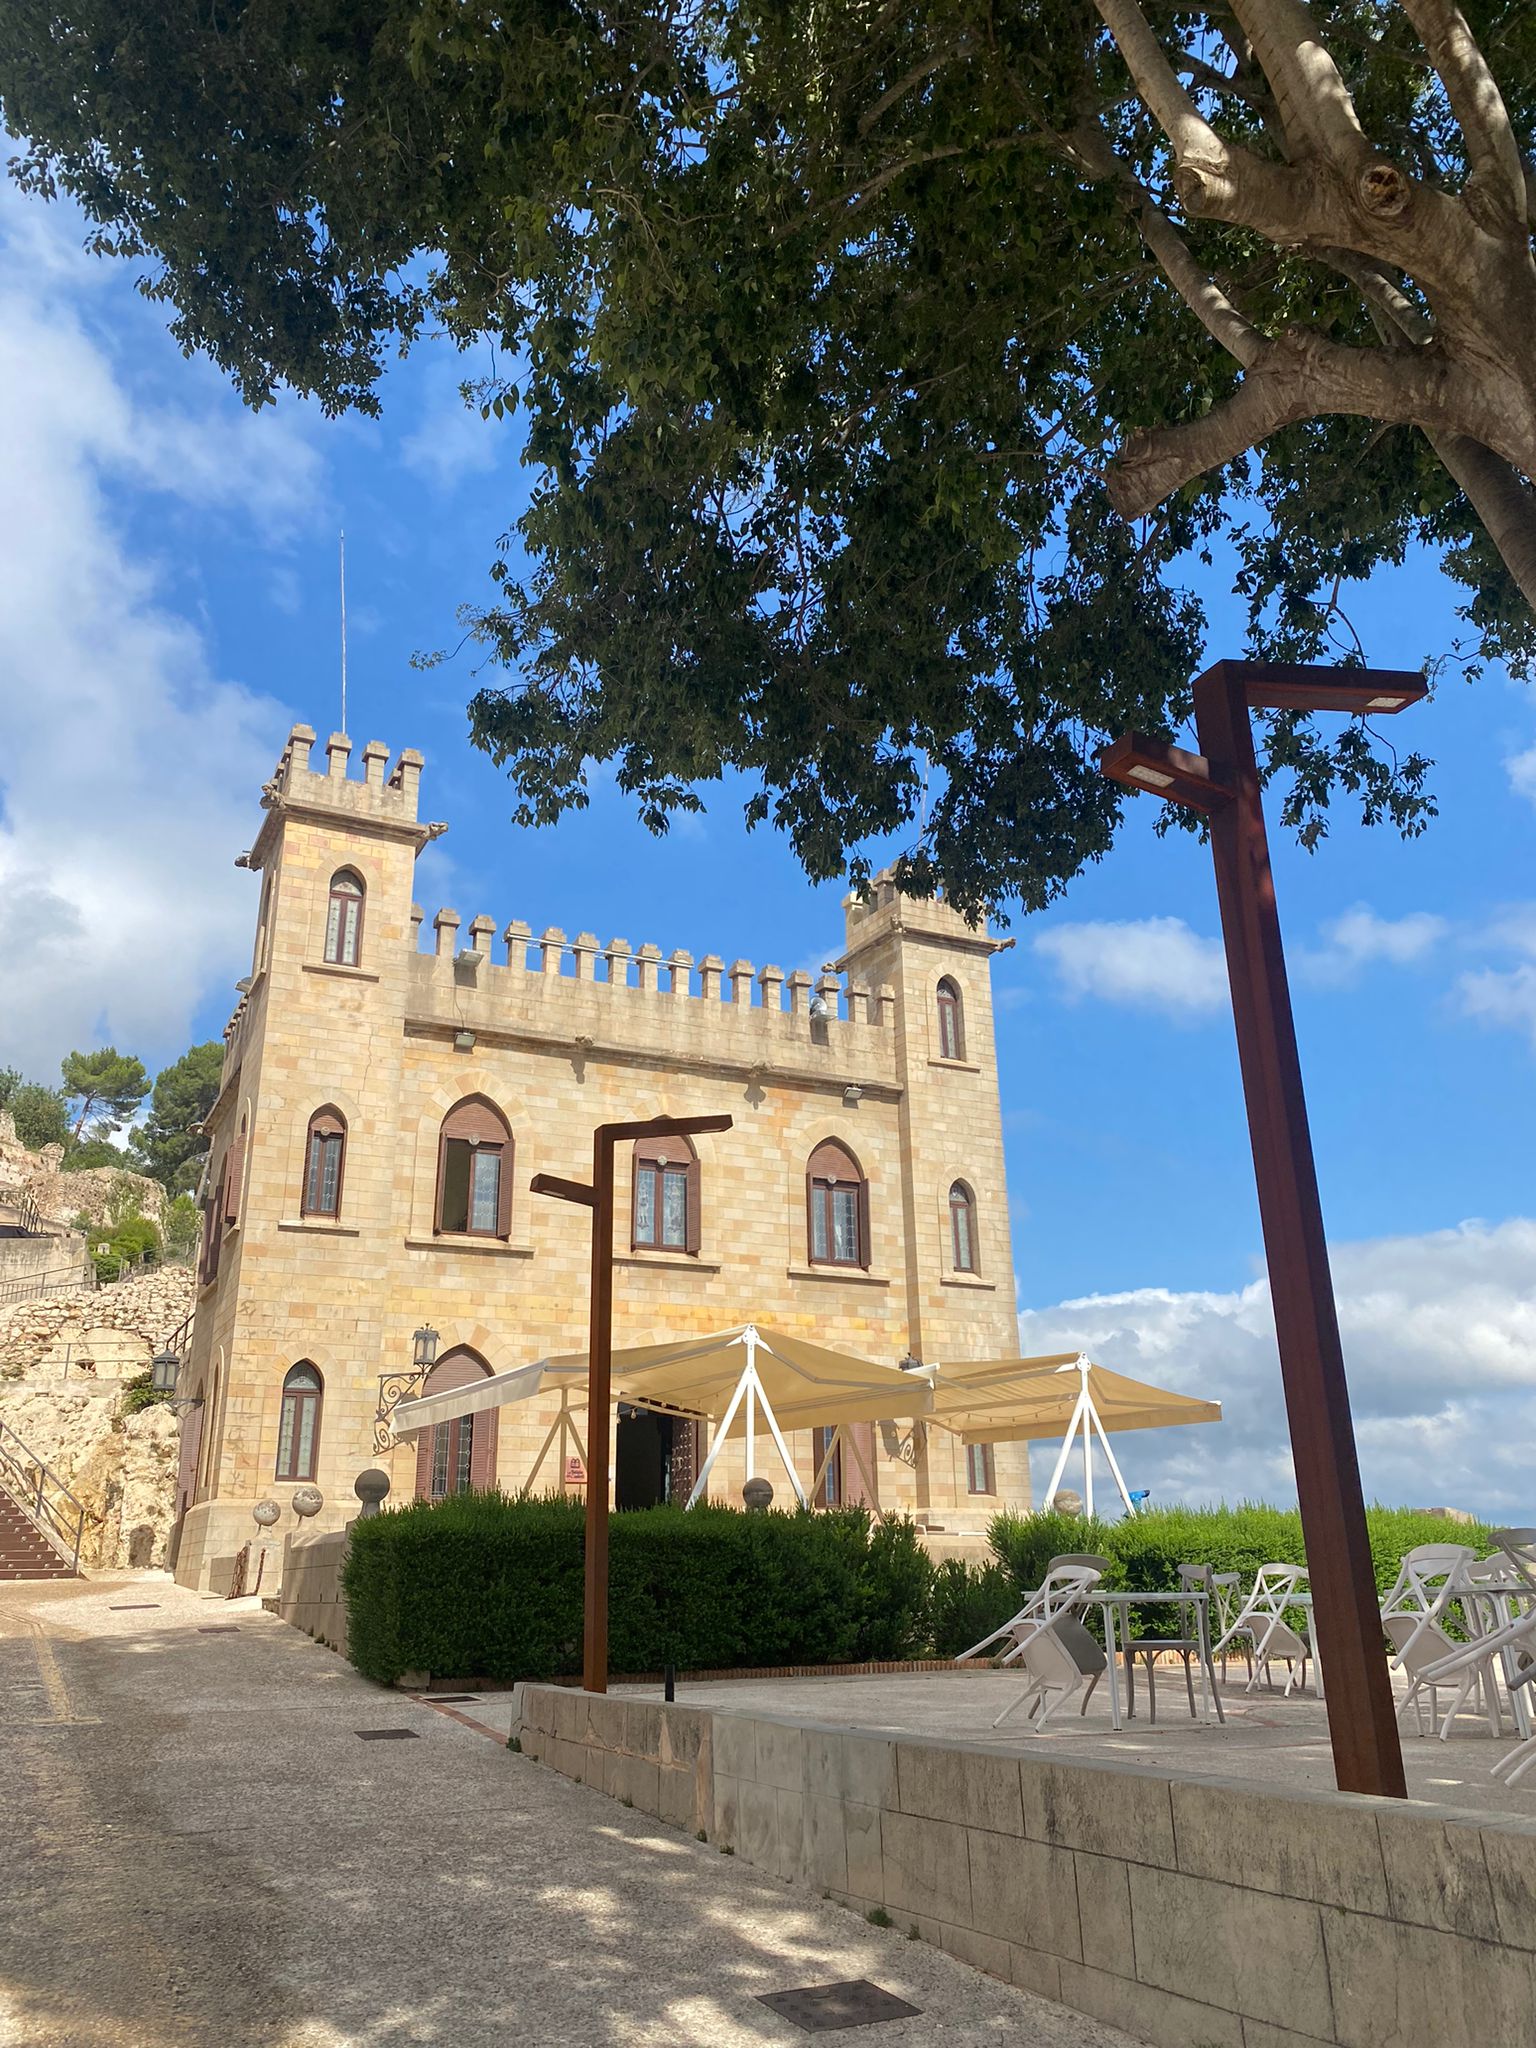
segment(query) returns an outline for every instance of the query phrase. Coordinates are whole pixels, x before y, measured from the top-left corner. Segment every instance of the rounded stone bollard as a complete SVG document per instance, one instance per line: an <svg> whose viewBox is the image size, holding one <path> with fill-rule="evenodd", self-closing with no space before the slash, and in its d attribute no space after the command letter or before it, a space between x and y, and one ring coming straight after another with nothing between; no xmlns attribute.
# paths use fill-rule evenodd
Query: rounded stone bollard
<svg viewBox="0 0 1536 2048"><path fill-rule="evenodd" d="M1077 1517L1082 1515L1084 1506L1082 1497L1075 1489L1060 1489L1052 1496L1048 1505L1051 1511L1060 1515Z"/></svg>
<svg viewBox="0 0 1536 2048"><path fill-rule="evenodd" d="M391 1485L389 1474L381 1468L369 1468L358 1474L354 1482L354 1491L361 1503L360 1518L367 1518L378 1514L383 1500L389 1493Z"/></svg>
<svg viewBox="0 0 1536 2048"><path fill-rule="evenodd" d="M304 1486L297 1489L291 1498L291 1505L295 1514L301 1518L306 1519L317 1515L324 1506L324 1496L318 1488L311 1486Z"/></svg>
<svg viewBox="0 0 1536 2048"><path fill-rule="evenodd" d="M274 1526L281 1518L281 1506L276 1500L264 1499L256 1504L252 1510L253 1518L261 1528L268 1529Z"/></svg>
<svg viewBox="0 0 1536 2048"><path fill-rule="evenodd" d="M770 1481L763 1477L757 1476L745 1481L742 1490L742 1496L745 1507L751 1511L763 1511L770 1507L774 1497L774 1490Z"/></svg>

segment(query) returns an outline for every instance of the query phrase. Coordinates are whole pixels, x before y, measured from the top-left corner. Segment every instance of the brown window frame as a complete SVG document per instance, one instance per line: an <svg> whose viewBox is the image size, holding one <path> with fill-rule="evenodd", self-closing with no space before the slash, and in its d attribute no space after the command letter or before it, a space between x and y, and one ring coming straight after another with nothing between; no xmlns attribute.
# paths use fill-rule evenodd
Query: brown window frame
<svg viewBox="0 0 1536 2048"><path fill-rule="evenodd" d="M495 1488L500 1410L486 1410L471 1416L456 1417L421 1431L418 1442L414 1498L431 1502L465 1490L486 1491ZM455 1346L439 1359L423 1380L422 1394L452 1390L491 1376L491 1369L481 1355L468 1346ZM467 1486L454 1485L435 1492L436 1472L440 1463L446 1476L463 1464Z"/></svg>
<svg viewBox="0 0 1536 2048"><path fill-rule="evenodd" d="M301 1216L314 1216L336 1220L340 1218L344 1182L348 1129L345 1117L333 1105L327 1105L313 1112L308 1123L302 1173L300 1211ZM333 1203L328 1208L310 1198L314 1177L316 1143L328 1144L334 1141L339 1145Z"/></svg>
<svg viewBox="0 0 1536 2048"><path fill-rule="evenodd" d="M631 1250L670 1252L698 1256L701 1239L701 1176L699 1159L686 1135L636 1141L633 1157L631 1217ZM684 1184L684 1226L682 1243L673 1244L664 1239L664 1185L667 1174L679 1172ZM648 1174L654 1181L651 1200L652 1233L649 1238L641 1236L641 1179Z"/></svg>
<svg viewBox="0 0 1536 2048"><path fill-rule="evenodd" d="M977 1241L977 1208L974 1192L966 1182L957 1180L951 1184L948 1199L952 1271L958 1274L976 1275L980 1272ZM962 1260L960 1216L964 1213L968 1258Z"/></svg>
<svg viewBox="0 0 1536 2048"><path fill-rule="evenodd" d="M283 1482L313 1482L318 1470L324 1395L324 1376L313 1362L307 1359L296 1362L284 1376L273 1478ZM306 1403L313 1407L307 1460L299 1457ZM314 1387L295 1387L290 1384L298 1373L312 1373L318 1384ZM285 1466L284 1449L285 1429L287 1433L287 1457ZM287 1423L291 1404L293 1422Z"/></svg>
<svg viewBox="0 0 1536 2048"><path fill-rule="evenodd" d="M995 1496L997 1492L994 1447L990 1442L965 1445L967 1490L970 1496ZM983 1484L977 1485L978 1467Z"/></svg>
<svg viewBox="0 0 1536 2048"><path fill-rule="evenodd" d="M440 1128L434 1210L434 1234L503 1239L510 1237L515 1148L511 1129L502 1113L484 1095L466 1096L447 1113ZM474 1224L474 1162L478 1153L490 1151L498 1158L496 1218L493 1228ZM469 1147L463 1227L447 1225L445 1214L450 1146L463 1143Z"/></svg>
<svg viewBox="0 0 1536 2048"><path fill-rule="evenodd" d="M360 966L366 901L366 884L354 869L347 867L333 873L328 891L323 956L325 964L354 968ZM350 951L344 942L349 935L351 940ZM349 912L351 916L350 933L348 925ZM335 927L333 950L333 920Z"/></svg>
<svg viewBox="0 0 1536 2048"><path fill-rule="evenodd" d="M965 1058L965 1039L962 996L957 983L948 975L938 982L936 994L938 1021L940 1058L962 1062Z"/></svg>
<svg viewBox="0 0 1536 2048"><path fill-rule="evenodd" d="M807 1256L809 1265L846 1270L869 1270L871 1259L869 1186L853 1153L838 1140L828 1139L819 1144L812 1153L806 1172L807 1212ZM836 1256L836 1194L849 1185L854 1193L855 1252L851 1259ZM818 1213L824 1219L825 1256L816 1252Z"/></svg>
<svg viewBox="0 0 1536 2048"><path fill-rule="evenodd" d="M815 1468L826 1462L816 1494L816 1505L823 1508L834 1508L847 1505L844 1483L843 1460L843 1446L840 1440L832 1447L828 1457L830 1439L834 1436L837 1425L816 1425L813 1432L813 1453Z"/></svg>

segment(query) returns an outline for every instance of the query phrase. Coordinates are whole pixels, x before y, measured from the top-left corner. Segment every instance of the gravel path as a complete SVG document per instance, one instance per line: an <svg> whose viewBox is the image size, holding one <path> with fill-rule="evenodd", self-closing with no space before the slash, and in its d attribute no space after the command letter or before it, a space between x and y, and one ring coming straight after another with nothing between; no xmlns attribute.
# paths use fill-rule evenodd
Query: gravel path
<svg viewBox="0 0 1536 2048"><path fill-rule="evenodd" d="M930 1948L761 1874L516 1755L451 1711L380 1689L249 1601L223 1603L179 1589L160 1573L54 1586L0 1585L0 1715L5 1853L0 1856L0 2043L5 2048L506 2048L518 2043L727 2048L813 2039L757 2001L757 1994L868 1976L922 2013L836 2037L891 2048L1134 2048L1126 2036L983 1976ZM358 1728L407 1729L420 1740L362 1742Z"/></svg>

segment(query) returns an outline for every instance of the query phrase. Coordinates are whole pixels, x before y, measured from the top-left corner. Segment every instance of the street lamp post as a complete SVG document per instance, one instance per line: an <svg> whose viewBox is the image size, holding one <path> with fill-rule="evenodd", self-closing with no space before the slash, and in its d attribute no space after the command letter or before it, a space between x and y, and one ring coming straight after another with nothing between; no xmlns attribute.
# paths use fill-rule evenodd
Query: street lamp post
<svg viewBox="0 0 1536 2048"><path fill-rule="evenodd" d="M1308 1566L1320 1667L1326 1672L1329 1729L1339 1789L1405 1798L1406 1788L1381 1624L1265 825L1250 713L1255 709L1397 713L1428 694L1422 677L1408 672L1220 661L1193 685L1199 755L1131 733L1101 754L1102 772L1132 790L1146 790L1199 812L1208 820Z"/></svg>
<svg viewBox="0 0 1536 2048"><path fill-rule="evenodd" d="M592 1181L587 1184L544 1173L533 1176L530 1190L589 1207L593 1212L589 1319L588 1458L585 1521L583 1683L587 1692L606 1693L608 1658L608 1559L614 1202L613 1165L616 1145L627 1140L725 1131L733 1125L730 1115L687 1118L667 1117L599 1125L594 1131Z"/></svg>

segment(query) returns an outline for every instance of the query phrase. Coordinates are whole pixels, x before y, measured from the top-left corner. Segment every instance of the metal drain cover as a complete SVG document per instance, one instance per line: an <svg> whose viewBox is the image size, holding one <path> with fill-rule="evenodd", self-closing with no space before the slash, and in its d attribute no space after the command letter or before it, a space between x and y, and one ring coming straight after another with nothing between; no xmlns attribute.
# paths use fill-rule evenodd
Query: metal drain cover
<svg viewBox="0 0 1536 2048"><path fill-rule="evenodd" d="M471 1703L477 1700L478 1695L469 1693L456 1693L452 1694L429 1694L420 1696L424 1703L436 1705L443 1704Z"/></svg>
<svg viewBox="0 0 1536 2048"><path fill-rule="evenodd" d="M359 1739L368 1740L389 1740L420 1739L417 1731L409 1729L392 1728L354 1730Z"/></svg>
<svg viewBox="0 0 1536 2048"><path fill-rule="evenodd" d="M142 1611L159 1608L162 1603L116 1603L109 1605L109 1611Z"/></svg>
<svg viewBox="0 0 1536 2048"><path fill-rule="evenodd" d="M239 1624L223 1624L221 1625L211 1625L199 1626L198 1633L226 1633L239 1632Z"/></svg>
<svg viewBox="0 0 1536 2048"><path fill-rule="evenodd" d="M852 1980L845 1982L760 1995L758 2001L808 2031L828 2031L852 2028L919 2015L921 2009L867 1980Z"/></svg>

